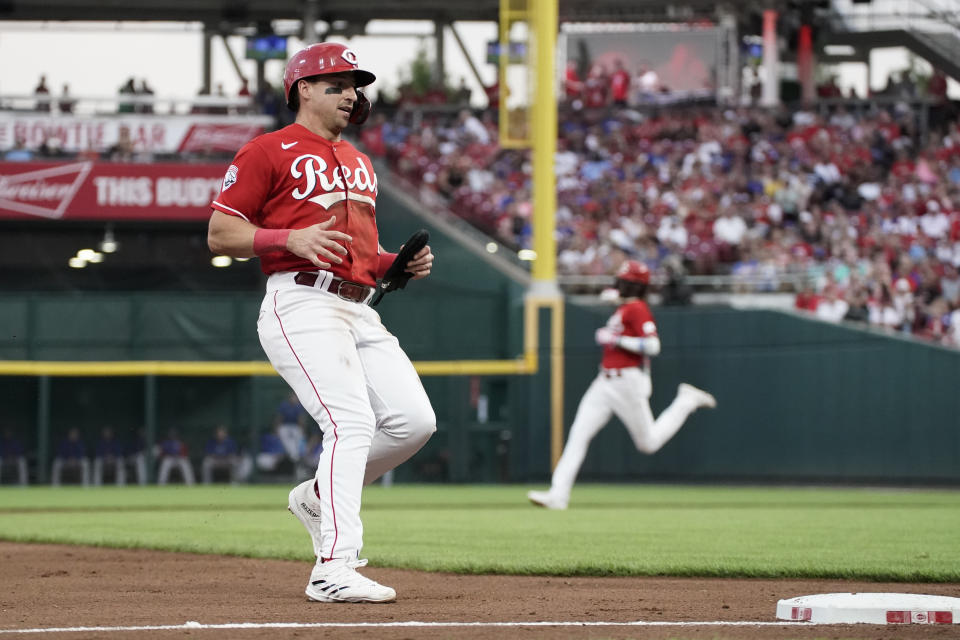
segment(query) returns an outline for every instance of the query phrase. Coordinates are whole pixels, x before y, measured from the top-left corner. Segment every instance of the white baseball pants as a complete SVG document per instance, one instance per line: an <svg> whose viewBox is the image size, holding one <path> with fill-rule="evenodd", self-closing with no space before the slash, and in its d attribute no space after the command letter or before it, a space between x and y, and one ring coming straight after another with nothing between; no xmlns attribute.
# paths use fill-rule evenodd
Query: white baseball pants
<svg viewBox="0 0 960 640"><path fill-rule="evenodd" d="M627 429L638 451L648 454L655 453L678 432L688 417L698 406L696 400L684 394L678 394L670 405L655 420L649 405L652 385L649 373L638 367L615 370L618 374L609 376L601 370L581 399L561 457L552 476L550 494L565 504L569 501L570 493L591 441L615 414Z"/></svg>
<svg viewBox="0 0 960 640"><path fill-rule="evenodd" d="M322 276L314 288L294 283L294 273L280 273L270 276L258 320L258 334L267 357L323 431L323 447L316 473L321 505L321 558L356 558L362 546L361 489L415 454L436 430L436 418L417 373L395 337L383 325L378 314L367 305L345 300L318 287L326 281Z"/></svg>
<svg viewBox="0 0 960 640"><path fill-rule="evenodd" d="M101 457L95 457L93 463L93 482L94 486L102 486L103 482L104 468L105 465L113 465L115 477L115 484L119 486L125 485L126 481L126 468L124 458L111 458L106 460Z"/></svg>
<svg viewBox="0 0 960 640"><path fill-rule="evenodd" d="M175 456L164 456L159 466L157 483L160 485L167 485L171 471L175 468L179 469L184 484L191 486L195 484L195 478L191 463L187 457Z"/></svg>

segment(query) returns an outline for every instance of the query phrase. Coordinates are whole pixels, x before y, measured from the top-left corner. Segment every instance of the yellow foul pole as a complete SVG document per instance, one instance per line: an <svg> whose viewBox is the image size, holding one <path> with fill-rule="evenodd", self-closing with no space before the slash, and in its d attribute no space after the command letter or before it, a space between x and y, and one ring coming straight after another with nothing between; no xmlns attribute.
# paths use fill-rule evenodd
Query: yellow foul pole
<svg viewBox="0 0 960 640"><path fill-rule="evenodd" d="M533 248L536 254L532 267L531 295L538 297L551 311L551 326L550 441L552 467L556 466L562 452L563 442L563 343L564 309L562 297L556 283L556 252L555 233L556 187L554 160L557 144L557 107L555 81L556 42L558 29L558 0L531 0L531 28L535 46L533 72L535 87L530 121L532 145L533 181Z"/></svg>
<svg viewBox="0 0 960 640"><path fill-rule="evenodd" d="M535 286L545 284L555 290L556 264L555 236L556 184L554 169L554 159L557 143L557 113L555 91L555 57L558 16L557 0L532 0L533 36L535 40L535 79L536 87L532 112L532 149L534 196L533 200L534 222L534 247L536 258L532 266L532 274Z"/></svg>

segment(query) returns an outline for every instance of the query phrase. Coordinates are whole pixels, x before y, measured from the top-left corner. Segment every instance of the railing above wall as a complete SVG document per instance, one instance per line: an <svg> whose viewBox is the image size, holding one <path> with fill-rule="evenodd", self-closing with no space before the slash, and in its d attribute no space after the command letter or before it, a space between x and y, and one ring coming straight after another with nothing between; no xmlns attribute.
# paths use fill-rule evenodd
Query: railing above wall
<svg viewBox="0 0 960 640"><path fill-rule="evenodd" d="M686 275L680 280L696 292L731 292L738 291L761 292L797 292L809 278L804 273L772 275ZM560 275L557 282L565 292L590 293L599 293L606 289L614 286L614 277L607 275ZM653 275L652 284L659 288L669 283L663 276Z"/></svg>
<svg viewBox="0 0 960 640"><path fill-rule="evenodd" d="M960 36L960 14L955 0L874 0L866 4L856 3L851 0L834 0L831 9L831 21L834 27L854 31L864 31L897 30L909 29L933 33L952 33Z"/></svg>
<svg viewBox="0 0 960 640"><path fill-rule="evenodd" d="M145 114L166 115L181 115L194 113L253 114L259 110L252 96L229 97L216 95L174 96L135 95L121 94L106 96L87 95L21 94L0 94L0 110L20 112L35 112L50 115L62 114L67 115Z"/></svg>

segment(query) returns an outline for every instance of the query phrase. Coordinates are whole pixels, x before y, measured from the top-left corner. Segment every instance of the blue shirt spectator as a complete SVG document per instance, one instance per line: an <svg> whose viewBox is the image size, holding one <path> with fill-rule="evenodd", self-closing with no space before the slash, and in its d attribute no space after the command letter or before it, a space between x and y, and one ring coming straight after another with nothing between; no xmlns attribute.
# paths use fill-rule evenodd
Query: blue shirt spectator
<svg viewBox="0 0 960 640"><path fill-rule="evenodd" d="M211 456L226 457L236 455L239 450L238 446L235 440L230 437L225 427L218 427L214 437L209 440L206 445L205 453Z"/></svg>
<svg viewBox="0 0 960 640"><path fill-rule="evenodd" d="M297 461L305 454L306 439L304 427L307 415L295 393L291 392L286 399L278 405L274 418L274 425L277 434L283 443L288 457L292 460Z"/></svg>
<svg viewBox="0 0 960 640"><path fill-rule="evenodd" d="M10 428L5 428L0 443L0 459L7 459L18 458L24 455L24 447L21 441L15 436Z"/></svg>
<svg viewBox="0 0 960 640"><path fill-rule="evenodd" d="M179 438L175 432L171 430L168 434L167 438L158 445L160 456L169 457L185 457L187 454L187 447Z"/></svg>
<svg viewBox="0 0 960 640"><path fill-rule="evenodd" d="M115 436L114 430L110 427L104 427L95 449L93 472L93 482L95 486L101 486L103 482L105 469L112 469L115 483L119 486L126 485L126 466L125 466L123 445Z"/></svg>
<svg viewBox="0 0 960 640"><path fill-rule="evenodd" d="M295 394L290 394L292 395L280 403L277 408L277 421L281 424L301 424L305 411L297 399Z"/></svg>
<svg viewBox="0 0 960 640"><path fill-rule="evenodd" d="M108 427L102 430L101 436L96 445L96 456L104 458L118 458L123 456L123 448L120 442L114 437L114 433L112 429Z"/></svg>
<svg viewBox="0 0 960 640"><path fill-rule="evenodd" d="M19 485L24 486L28 485L28 472L24 446L14 433L12 428L5 426L0 442L0 461L4 466L9 465L16 470Z"/></svg>
<svg viewBox="0 0 960 640"><path fill-rule="evenodd" d="M57 457L66 460L77 460L85 457L86 453L86 448L81 439L78 428L71 428L64 439L60 441L57 451Z"/></svg>
<svg viewBox="0 0 960 640"><path fill-rule="evenodd" d="M125 454L128 456L136 456L142 454L146 449L146 441L142 431L138 431L126 444L125 449Z"/></svg>
<svg viewBox="0 0 960 640"><path fill-rule="evenodd" d="M187 447L179 438L175 430L171 429L166 439L157 445L158 457L161 458L157 481L158 485L166 485L169 478L170 473L174 468L178 468L184 483L188 485L194 484L194 477L192 467L189 460Z"/></svg>
<svg viewBox="0 0 960 640"><path fill-rule="evenodd" d="M34 156L34 152L26 147L22 139L17 139L14 146L4 154L4 160L12 162L27 162L33 160Z"/></svg>
<svg viewBox="0 0 960 640"><path fill-rule="evenodd" d="M62 473L64 469L79 470L80 474L80 480L83 486L88 486L90 482L90 463L86 456L86 448L81 439L79 429L75 427L69 430L66 437L58 444L56 457L54 458L51 470L51 484L59 487Z"/></svg>
<svg viewBox="0 0 960 640"><path fill-rule="evenodd" d="M208 484L213 481L215 469L229 469L231 482L242 481L247 477L252 466L252 462L249 457L240 455L240 450L235 440L229 436L227 429L223 426L218 426L213 437L207 442L202 467L203 483Z"/></svg>
<svg viewBox="0 0 960 640"><path fill-rule="evenodd" d="M260 436L259 449L261 453L274 454L285 454L286 451L282 441L276 433L272 432L265 432Z"/></svg>

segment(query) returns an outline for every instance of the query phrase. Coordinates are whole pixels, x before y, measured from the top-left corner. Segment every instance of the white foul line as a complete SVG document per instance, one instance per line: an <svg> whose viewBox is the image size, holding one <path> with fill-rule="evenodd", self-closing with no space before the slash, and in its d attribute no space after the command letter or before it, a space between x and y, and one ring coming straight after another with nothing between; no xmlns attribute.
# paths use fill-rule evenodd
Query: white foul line
<svg viewBox="0 0 960 640"><path fill-rule="evenodd" d="M460 627L576 627L627 626L669 627L674 626L815 626L816 623L783 621L770 622L732 621L679 621L675 622L661 621L633 621L623 622L601 621L551 621L529 622L433 622L415 621L393 622L346 622L342 623L330 622L307 623L285 622L203 624L193 621L178 625L67 627L18 629L0 629L0 634L68 633L79 632L102 632L209 629L213 630L232 629L344 628L372 628L411 627L432 628Z"/></svg>

